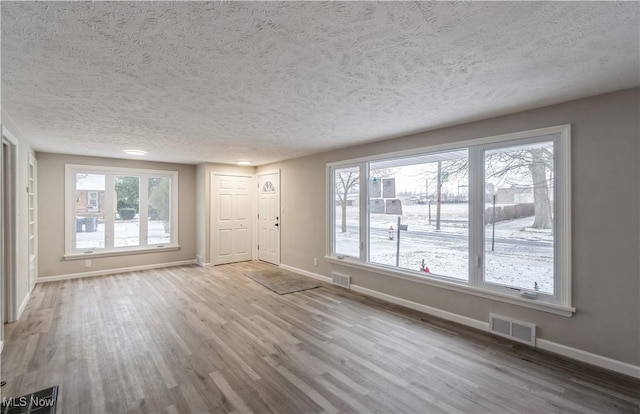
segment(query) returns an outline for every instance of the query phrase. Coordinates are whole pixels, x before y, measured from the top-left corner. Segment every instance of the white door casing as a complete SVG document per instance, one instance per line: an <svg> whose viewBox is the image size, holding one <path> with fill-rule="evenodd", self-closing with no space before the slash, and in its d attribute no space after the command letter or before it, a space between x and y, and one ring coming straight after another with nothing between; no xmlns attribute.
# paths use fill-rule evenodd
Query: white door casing
<svg viewBox="0 0 640 414"><path fill-rule="evenodd" d="M250 190L253 180L251 176L227 175L212 173L211 182L211 222L212 226L211 235L212 260L215 265L252 260L252 238L251 201Z"/></svg>
<svg viewBox="0 0 640 414"><path fill-rule="evenodd" d="M1 266L2 280L0 291L2 304L0 311L2 315L2 322L12 322L16 320L18 311L17 306L17 224L18 220L17 209L17 175L18 141L3 125L2 130L2 151L0 151L0 168L2 177L0 187L2 201L0 209L1 232L2 236L1 246L2 254ZM0 336L4 337L4 326L0 327Z"/></svg>
<svg viewBox="0 0 640 414"><path fill-rule="evenodd" d="M259 233L258 256L260 260L279 265L280 263L280 242L281 222L280 199L280 172L259 173L258 198L258 227Z"/></svg>
<svg viewBox="0 0 640 414"><path fill-rule="evenodd" d="M37 277L37 162L35 158L32 154L29 154L28 169L28 239L29 237L28 250L29 265L28 276L28 288L30 292L35 285Z"/></svg>

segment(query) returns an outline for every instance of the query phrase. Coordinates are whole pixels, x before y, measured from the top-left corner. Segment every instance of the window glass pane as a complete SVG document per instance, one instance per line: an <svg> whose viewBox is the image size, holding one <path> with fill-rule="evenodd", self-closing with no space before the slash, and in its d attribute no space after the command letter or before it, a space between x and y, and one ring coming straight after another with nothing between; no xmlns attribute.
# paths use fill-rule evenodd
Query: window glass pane
<svg viewBox="0 0 640 414"><path fill-rule="evenodd" d="M369 262L381 264L458 279L468 280L468 150L463 149L444 153L419 155L406 158L371 163L369 167Z"/></svg>
<svg viewBox="0 0 640 414"><path fill-rule="evenodd" d="M525 288L550 294L554 294L554 244L553 223L554 151L553 142L551 141L485 151L485 186L484 235L485 260L484 281L516 288Z"/></svg>
<svg viewBox="0 0 640 414"><path fill-rule="evenodd" d="M168 177L154 177L149 179L148 186L148 245L171 244L171 179Z"/></svg>
<svg viewBox="0 0 640 414"><path fill-rule="evenodd" d="M116 195L115 200L117 208L116 220L114 224L114 247L138 246L140 243L139 208L139 197L140 179L136 176L115 176L115 189Z"/></svg>
<svg viewBox="0 0 640 414"><path fill-rule="evenodd" d="M75 173L75 180L76 195L75 202L75 221L76 243L75 248L79 250L90 250L96 248L105 248L105 242L104 205L105 185L105 174L99 174Z"/></svg>
<svg viewBox="0 0 640 414"><path fill-rule="evenodd" d="M335 221L334 225L335 237L335 253L356 257L360 256L360 229L359 194L360 176L358 167L353 167L349 168L334 169L334 179Z"/></svg>

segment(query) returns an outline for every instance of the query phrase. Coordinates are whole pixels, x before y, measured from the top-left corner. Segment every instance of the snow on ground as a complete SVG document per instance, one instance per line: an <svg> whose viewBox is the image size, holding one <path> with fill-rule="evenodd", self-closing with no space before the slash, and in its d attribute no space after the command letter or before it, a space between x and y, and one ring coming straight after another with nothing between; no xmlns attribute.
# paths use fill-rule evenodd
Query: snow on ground
<svg viewBox="0 0 640 414"><path fill-rule="evenodd" d="M431 223L429 223L428 205L407 205L403 202L402 224L408 224L408 231L401 231L400 242L399 268L419 271L422 259L433 274L459 280L467 280L469 272L468 241L468 204L442 204L441 209L441 230L435 230L435 205L431 206ZM491 250L492 228L490 224L485 226L485 280L490 283L532 289L537 281L541 292L553 293L553 237L550 231L532 230L533 217L495 223L494 250ZM397 254L397 215L370 214L370 262L395 267ZM349 206L347 210L347 232L342 234L340 226L341 208L336 206L337 225L336 230L336 253L354 256L359 256L358 208ZM394 240L389 240L389 226L394 228Z"/></svg>
<svg viewBox="0 0 640 414"><path fill-rule="evenodd" d="M116 221L114 225L114 247L130 247L139 246L139 219L124 221ZM105 227L104 223L99 223L95 232L76 232L76 248L82 250L82 249L101 248L105 248ZM149 220L148 225L148 244L150 245L170 243L170 234L165 231L163 221L155 220Z"/></svg>
<svg viewBox="0 0 640 414"><path fill-rule="evenodd" d="M419 271L422 259L433 274L459 280L467 280L469 272L468 241L468 208L466 204L443 204L441 230L435 230L435 205L431 206L433 218L429 224L428 205L403 205L402 224L408 224L408 231L401 231L399 267L405 269ZM542 292L553 293L553 237L551 232L529 229L533 222L533 217L495 223L495 251L491 251L492 225L485 226L485 280L492 283L532 289L536 281ZM370 262L395 267L397 243L397 215L370 214ZM359 256L358 208L349 206L347 210L347 233L342 233L340 227L340 207L336 208L337 225L336 232L336 253L354 256ZM116 221L114 231L116 247L139 246L139 223L136 219L128 221ZM77 232L76 243L78 249L104 248L104 224L100 223L96 232ZM148 221L149 232L148 241L149 245L170 243L170 235L165 233L163 221ZM394 240L389 240L389 226L394 228Z"/></svg>

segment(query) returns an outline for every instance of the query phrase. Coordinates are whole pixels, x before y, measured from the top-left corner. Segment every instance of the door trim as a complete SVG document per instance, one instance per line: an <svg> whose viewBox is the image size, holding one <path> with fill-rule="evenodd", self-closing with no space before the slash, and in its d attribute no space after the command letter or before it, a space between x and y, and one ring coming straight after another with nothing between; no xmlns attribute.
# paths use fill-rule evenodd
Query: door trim
<svg viewBox="0 0 640 414"><path fill-rule="evenodd" d="M38 276L38 220L37 173L37 160L33 154L29 152L28 156L27 175L29 193L28 194L27 209L28 207L27 218L28 223L27 236L29 240L28 249L28 282L29 280L28 292L31 292L35 286ZM33 221L31 221L30 212L33 207ZM31 265L32 255L35 262L33 268ZM30 241L33 237L33 243ZM33 171L33 178L31 175ZM31 227L33 224L33 230Z"/></svg>
<svg viewBox="0 0 640 414"><path fill-rule="evenodd" d="M6 293L4 290L4 280L0 285L2 290L2 300L7 300L6 313L4 303L0 310L2 317L2 338L4 341L4 320L11 322L15 321L18 315L17 292L17 220L17 179L18 171L17 167L18 161L19 141L6 127L2 126L2 132L1 137L2 145L7 144L9 151L8 157L9 157L9 188L4 189L4 178L0 184L3 199L4 193L8 192L8 204L3 208L8 208L8 212L2 211L2 232L3 236L2 245L2 270L5 270L5 262L8 258L9 273L4 275L6 278ZM4 235L7 231L10 239L9 246L4 246ZM9 223L4 223L5 214L9 215ZM0 162L4 171L4 166L1 160ZM1 159L4 160L4 154Z"/></svg>

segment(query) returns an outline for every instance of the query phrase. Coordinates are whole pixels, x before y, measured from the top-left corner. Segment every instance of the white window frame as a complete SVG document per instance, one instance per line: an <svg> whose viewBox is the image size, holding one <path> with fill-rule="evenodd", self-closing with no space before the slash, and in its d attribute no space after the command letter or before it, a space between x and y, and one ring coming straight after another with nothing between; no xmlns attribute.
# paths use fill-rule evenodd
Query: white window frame
<svg viewBox="0 0 640 414"><path fill-rule="evenodd" d="M363 182L368 184L368 178L365 170L362 165L354 164L342 164L331 169L327 169L329 176L328 182L330 186L330 191L331 197L335 196L335 170L340 169L353 168L358 170L359 176L359 186L361 186ZM349 257L355 257L342 252L336 252L336 238L335 227L330 230L330 237L328 238L330 245L327 251L334 252L334 256L342 258ZM358 258L362 258L365 243L366 232L363 232L363 222L362 211L360 211L359 236L359 250L360 254ZM337 218L335 215L336 198L332 198L334 208L329 208L329 212L331 215L330 223L334 225ZM360 189L359 194L359 205L362 207L363 197L368 195ZM365 202L368 202L365 197Z"/></svg>
<svg viewBox="0 0 640 414"><path fill-rule="evenodd" d="M364 270L496 300L570 317L576 309L571 306L571 170L570 155L571 125L556 126L415 149L331 163L327 163L327 198L329 205L327 216L328 230L326 259L332 263ZM400 269L368 262L368 248L369 240L368 187L361 184L368 181L369 163L424 154L449 151L467 147L469 154L469 269L468 281L440 277L406 269ZM483 277L484 251L484 151L491 149L525 144L541 141L554 141L554 147L554 295L538 294L535 299L522 297L517 289L484 282ZM335 185L334 170L347 167L360 167L360 257L347 257L335 254Z"/></svg>
<svg viewBox="0 0 640 414"><path fill-rule="evenodd" d="M113 256L151 252L156 252L162 250L178 250L180 247L178 243L178 171L143 169L88 165L65 164L65 260L72 260L93 257ZM104 202L105 228L105 248L76 249L76 202L76 173L105 174L105 198ZM114 232L115 214L114 201L116 176L132 176L139 177L140 182L139 195L140 210L139 215L140 222L139 245L128 247L114 247ZM170 242L163 244L148 244L148 182L149 178L166 178L171 180L171 219Z"/></svg>

